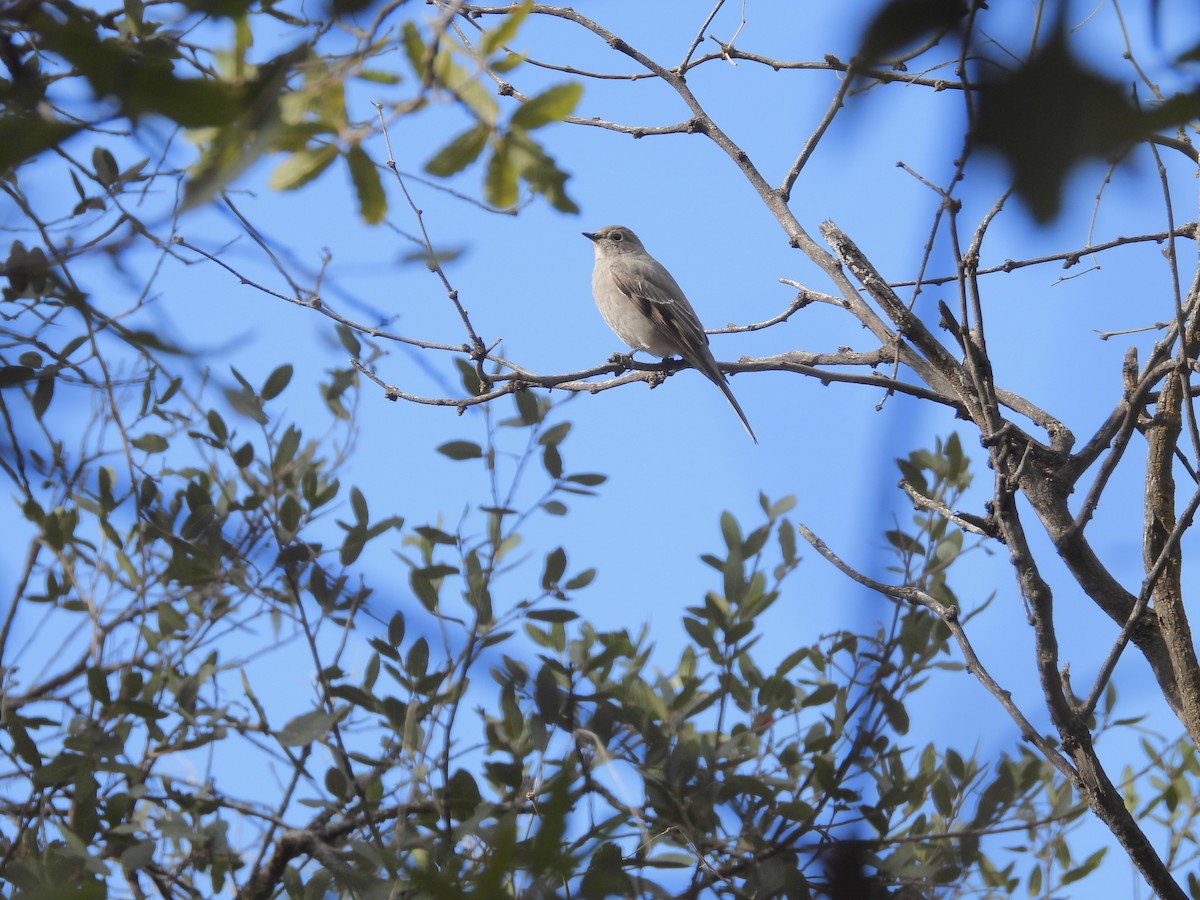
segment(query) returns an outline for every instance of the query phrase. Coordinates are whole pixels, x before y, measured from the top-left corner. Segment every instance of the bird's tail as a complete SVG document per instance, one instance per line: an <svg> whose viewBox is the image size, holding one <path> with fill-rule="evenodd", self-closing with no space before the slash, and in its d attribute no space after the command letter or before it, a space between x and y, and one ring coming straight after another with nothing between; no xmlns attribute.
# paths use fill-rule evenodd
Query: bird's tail
<svg viewBox="0 0 1200 900"><path fill-rule="evenodd" d="M688 360L697 370L719 387L740 419L746 431L753 441L757 444L757 438L744 412L728 384L727 379L709 350L706 345L695 354L693 359Z"/></svg>
<svg viewBox="0 0 1200 900"><path fill-rule="evenodd" d="M747 433L756 444L758 443L756 436L745 414L722 373L718 373L718 378L714 380L721 389L730 404L740 419Z"/></svg>

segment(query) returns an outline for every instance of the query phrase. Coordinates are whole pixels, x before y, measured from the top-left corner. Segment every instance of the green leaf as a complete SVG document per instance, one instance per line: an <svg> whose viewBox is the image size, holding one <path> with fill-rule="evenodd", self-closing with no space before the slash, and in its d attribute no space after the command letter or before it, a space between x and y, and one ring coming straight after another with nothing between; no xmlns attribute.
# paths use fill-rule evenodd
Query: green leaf
<svg viewBox="0 0 1200 900"><path fill-rule="evenodd" d="M165 56L146 53L133 43L101 37L97 18L80 15L66 16L60 20L40 11L29 17L29 25L40 35L39 50L49 50L59 54L87 79L96 95L111 98L119 104L124 115L135 119L146 113L159 113L184 127L195 128L226 124L238 116L248 101L249 90L213 77L181 78L174 74L171 60Z"/></svg>
<svg viewBox="0 0 1200 900"><path fill-rule="evenodd" d="M536 424L541 421L542 413L536 393L529 390L522 390L514 393L514 400L522 424L527 426Z"/></svg>
<svg viewBox="0 0 1200 900"><path fill-rule="evenodd" d="M149 453L158 453L166 451L169 446L168 441L163 436L156 434L150 433L139 436L130 442L137 449Z"/></svg>
<svg viewBox="0 0 1200 900"><path fill-rule="evenodd" d="M838 693L838 689L836 685L832 683L824 683L819 685L806 697L801 702L801 708L805 708L822 705L835 699Z"/></svg>
<svg viewBox="0 0 1200 900"><path fill-rule="evenodd" d="M170 603L164 601L157 604L156 608L159 631L163 634L183 632L187 630L187 619L177 611Z"/></svg>
<svg viewBox="0 0 1200 900"><path fill-rule="evenodd" d="M424 78L426 74L424 68L426 49L424 42L416 25L410 20L403 25L401 42L408 60L414 71L419 77Z"/></svg>
<svg viewBox="0 0 1200 900"><path fill-rule="evenodd" d="M943 565L948 565L961 554L963 539L963 532L957 529L947 533L946 537L937 544L934 555L937 562Z"/></svg>
<svg viewBox="0 0 1200 900"><path fill-rule="evenodd" d="M292 154L274 169L268 180L268 186L274 190L283 191L294 190L307 184L323 173L339 154L337 146L331 144L312 148L307 148Z"/></svg>
<svg viewBox="0 0 1200 900"><path fill-rule="evenodd" d="M387 198L383 188L378 169L358 143L352 145L347 154L347 160L359 205L359 214L367 224L375 225L382 221L387 211Z"/></svg>
<svg viewBox="0 0 1200 900"><path fill-rule="evenodd" d="M789 495L784 497L771 506L768 512L769 516L773 519L780 517L784 515L796 506L797 502L795 495Z"/></svg>
<svg viewBox="0 0 1200 900"><path fill-rule="evenodd" d="M446 177L463 170L478 158L492 133L492 128L481 124L458 135L442 148L425 164L425 171L432 175Z"/></svg>
<svg viewBox="0 0 1200 900"><path fill-rule="evenodd" d="M224 391L224 395L232 408L238 413L251 419L261 425L266 425L269 419L263 410L261 401L252 390L237 390L230 388Z"/></svg>
<svg viewBox="0 0 1200 900"><path fill-rule="evenodd" d="M726 511L721 514L720 519L720 526L723 538L727 548L731 551L736 551L740 553L743 543L739 525L736 519L733 515Z"/></svg>
<svg viewBox="0 0 1200 900"><path fill-rule="evenodd" d="M338 324L335 329L339 341L342 346L351 356L356 358L361 355L361 344L352 330L346 325Z"/></svg>
<svg viewBox="0 0 1200 900"><path fill-rule="evenodd" d="M301 437L301 432L293 425L289 425L280 439L271 463L273 472L279 473L292 463L298 450Z"/></svg>
<svg viewBox="0 0 1200 900"><path fill-rule="evenodd" d="M571 430L572 426L571 422L561 422L544 431L539 437L538 443L544 446L554 446L560 444Z"/></svg>
<svg viewBox="0 0 1200 900"><path fill-rule="evenodd" d="M471 363L464 359L456 358L454 362L459 371L465 392L469 396L477 396L482 392L483 388L479 375L475 367Z"/></svg>
<svg viewBox="0 0 1200 900"><path fill-rule="evenodd" d="M780 548L783 559L786 563L794 563L798 560L795 528L789 520L785 519L780 522L778 533Z"/></svg>
<svg viewBox="0 0 1200 900"><path fill-rule="evenodd" d="M583 571L570 579L562 585L563 590L571 591L581 589L589 585L595 579L597 571L594 567Z"/></svg>
<svg viewBox="0 0 1200 900"><path fill-rule="evenodd" d="M434 59L433 69L437 80L467 106L479 121L493 127L498 117L498 106L493 94L481 84L473 72L474 66L469 70L455 63L452 54L443 49Z"/></svg>
<svg viewBox="0 0 1200 900"><path fill-rule="evenodd" d="M511 160L510 144L505 140L501 140L494 148L488 164L485 179L484 192L487 202L498 209L507 209L516 205L519 199L518 174Z"/></svg>
<svg viewBox="0 0 1200 900"><path fill-rule="evenodd" d="M716 652L718 648L715 638L710 628L700 621L689 616L682 620L686 631L693 641L702 648L711 652Z"/></svg>
<svg viewBox="0 0 1200 900"><path fill-rule="evenodd" d="M491 54L514 38L519 28L529 13L533 5L532 0L525 0L518 9L503 19L497 27L485 33L479 43L480 50L485 57Z"/></svg>
<svg viewBox="0 0 1200 900"><path fill-rule="evenodd" d="M576 81L552 87L532 98L522 105L513 115L510 121L512 127L532 130L553 122L562 120L573 112L580 99L582 92L582 85Z"/></svg>
<svg viewBox="0 0 1200 900"><path fill-rule="evenodd" d="M318 709L295 717L286 723L277 736L281 745L288 747L294 747L307 745L327 734L336 720L336 717L323 710Z"/></svg>
<svg viewBox="0 0 1200 900"><path fill-rule="evenodd" d="M1061 882L1063 886L1082 879L1099 867L1106 853L1106 848L1103 847L1093 853L1080 865L1070 870L1063 875Z"/></svg>
<svg viewBox="0 0 1200 900"><path fill-rule="evenodd" d="M528 184L531 191L542 194L560 212L577 213L580 208L565 194L565 185L568 175L557 167L556 163L526 131L514 128L508 135L510 164Z"/></svg>

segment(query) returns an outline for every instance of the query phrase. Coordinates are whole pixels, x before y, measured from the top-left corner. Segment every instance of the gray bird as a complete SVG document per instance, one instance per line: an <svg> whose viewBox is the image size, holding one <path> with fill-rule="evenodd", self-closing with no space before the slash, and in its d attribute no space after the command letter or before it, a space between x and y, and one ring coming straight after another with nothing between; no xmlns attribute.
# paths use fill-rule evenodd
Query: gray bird
<svg viewBox="0 0 1200 900"><path fill-rule="evenodd" d="M676 355L698 370L719 387L741 420L748 434L757 444L757 438L710 350L708 339L696 314L677 282L659 262L649 255L636 235L624 226L607 226L595 232L582 234L593 242L595 261L592 281L594 298L601 315L618 337L636 351L641 350L664 359Z"/></svg>

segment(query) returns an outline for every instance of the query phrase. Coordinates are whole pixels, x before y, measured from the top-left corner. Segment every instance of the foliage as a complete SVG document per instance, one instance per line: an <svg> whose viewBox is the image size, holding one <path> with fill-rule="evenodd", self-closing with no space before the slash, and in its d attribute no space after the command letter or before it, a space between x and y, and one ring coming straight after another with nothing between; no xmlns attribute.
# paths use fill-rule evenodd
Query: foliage
<svg viewBox="0 0 1200 900"><path fill-rule="evenodd" d="M354 51L336 56L320 52L319 45L336 21L293 14L271 4L190 2L148 5L136 0L109 14L63 1L13 6L4 13L4 61L10 76L0 95L0 173L12 174L19 166L90 131L103 136L116 118L134 128L157 116L190 132L200 150L184 182L182 210L197 207L213 199L265 154L286 154L270 181L279 191L300 189L338 161L348 168L364 221L381 223L388 207L378 170L361 145L372 132L367 123L351 121L346 94L365 85L398 85L405 79L397 72L369 66L382 51L383 36L366 35ZM438 42L427 46L413 23L407 23L401 40L412 68L412 93L380 106L380 115L411 114L426 105L435 92L446 91L476 122L428 163L431 174L448 175L473 162L488 143L492 146L487 178L487 197L497 208L517 205L521 181L564 213L578 211L565 192L566 177L531 133L570 114L580 97L579 84L560 84L532 98L501 128L496 102L475 78L472 70L508 71L522 63L520 57L500 49L515 36L531 4L527 3L472 45L447 40L441 27ZM109 190L147 180L146 160L121 172L111 165L112 154L107 151L93 170L71 172L82 203L88 201L78 178L90 179ZM255 33L271 32L276 48L266 60L252 62Z"/></svg>
<svg viewBox="0 0 1200 900"><path fill-rule="evenodd" d="M899 603L890 621L872 633L837 632L775 661L755 657L764 622L799 564L791 500L761 502L763 519L747 533L729 513L720 518L724 549L704 556L718 583L681 618L691 644L665 666L645 631L598 632L573 610L574 595L591 588L596 569L573 569L563 547L545 553L539 566L511 562L530 516L568 516L570 503L587 503L604 477L564 469L562 449L570 430L541 398L523 394L515 415L486 430L487 442L449 441L440 452L486 471L494 489L456 529L372 516L365 496L338 479L339 456L274 413L293 372L281 366L257 389L236 375L236 423L178 390L157 368L105 415L124 427L91 430L80 447L58 451L71 476L30 485L24 513L35 530L23 582L29 585L4 627L38 616L32 652L58 644L44 669L28 671L27 653L7 653L4 790L8 803L4 877L24 896L104 895L120 879L168 894L236 889L243 896L390 895L397 885L433 897L474 890L496 896L558 893L600 897L705 889L715 893L804 896L822 893L822 860L839 839L865 829L870 865L895 885L1002 884L981 839L996 827L1066 826L1082 812L1053 771L1029 753L991 765L934 744L906 748L907 702L935 666L948 666L948 632L924 609ZM961 534L927 512L891 538L912 584L934 583L951 600L944 572L961 546ZM381 602L354 566L365 549L382 541L403 563L416 604L396 610ZM952 501L970 479L960 456L920 453L905 463L905 471ZM261 692L268 667L303 667L310 695L288 719ZM273 769L287 777L275 790L215 769L199 781L184 774L210 756L234 755L243 774ZM536 460L542 484L523 508L512 505ZM125 445L131 468L123 473L101 461ZM44 457L29 447L17 461L39 467ZM349 648L365 641L361 666Z"/></svg>

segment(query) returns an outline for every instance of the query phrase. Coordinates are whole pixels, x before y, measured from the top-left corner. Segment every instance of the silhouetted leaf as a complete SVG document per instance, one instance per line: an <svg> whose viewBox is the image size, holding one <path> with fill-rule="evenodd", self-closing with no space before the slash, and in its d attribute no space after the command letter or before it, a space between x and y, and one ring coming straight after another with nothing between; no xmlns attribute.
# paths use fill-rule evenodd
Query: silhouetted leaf
<svg viewBox="0 0 1200 900"><path fill-rule="evenodd" d="M963 0L891 0L876 13L866 30L855 58L855 68L872 68L916 44L939 37L956 28L967 10Z"/></svg>
<svg viewBox="0 0 1200 900"><path fill-rule="evenodd" d="M283 364L275 369L267 378L260 392L260 396L265 400L269 400L279 395L289 385L294 370L292 364Z"/></svg>
<svg viewBox="0 0 1200 900"><path fill-rule="evenodd" d="M1048 222L1058 214L1067 177L1075 167L1091 157L1114 161L1144 134L1142 125L1124 86L1084 68L1068 49L1064 35L1058 32L1033 57L1010 74L988 81L981 90L977 134L980 144L997 152L1011 167L1015 190L1039 222Z"/></svg>
<svg viewBox="0 0 1200 900"><path fill-rule="evenodd" d="M22 112L0 116L0 176L6 175L19 164L40 154L45 151L63 144L83 126L77 124L62 122L56 119L47 119L40 115Z"/></svg>
<svg viewBox="0 0 1200 900"><path fill-rule="evenodd" d="M459 440L443 443L437 448L438 452L454 460L463 460L479 458L483 456L482 448L474 442Z"/></svg>

